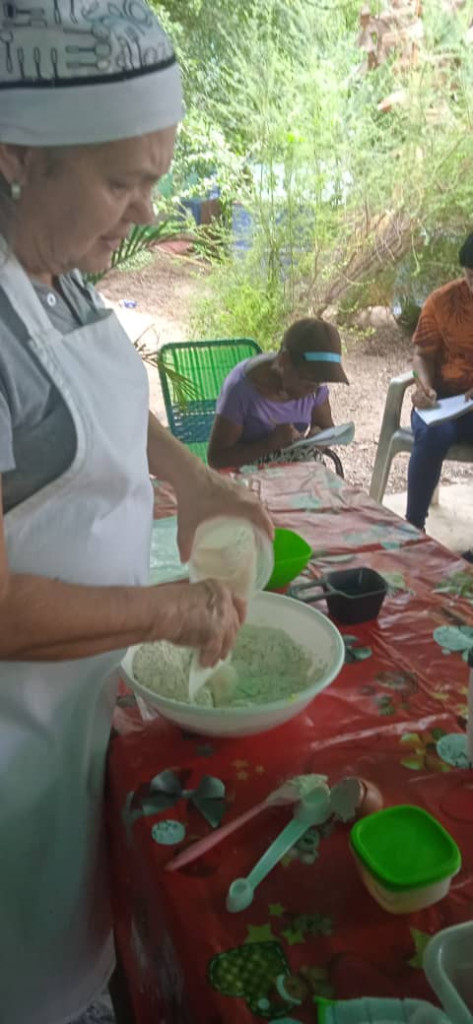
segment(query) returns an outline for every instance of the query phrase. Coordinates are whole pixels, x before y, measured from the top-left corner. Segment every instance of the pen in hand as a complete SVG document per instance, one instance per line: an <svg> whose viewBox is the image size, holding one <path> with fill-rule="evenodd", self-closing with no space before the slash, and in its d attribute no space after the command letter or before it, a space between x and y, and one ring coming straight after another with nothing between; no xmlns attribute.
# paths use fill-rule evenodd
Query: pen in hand
<svg viewBox="0 0 473 1024"><path fill-rule="evenodd" d="M423 393L425 397L428 401L430 407L434 407L437 403L437 398L436 394L433 390L426 387L426 386L420 378L419 374L414 369L413 373L413 377Z"/></svg>

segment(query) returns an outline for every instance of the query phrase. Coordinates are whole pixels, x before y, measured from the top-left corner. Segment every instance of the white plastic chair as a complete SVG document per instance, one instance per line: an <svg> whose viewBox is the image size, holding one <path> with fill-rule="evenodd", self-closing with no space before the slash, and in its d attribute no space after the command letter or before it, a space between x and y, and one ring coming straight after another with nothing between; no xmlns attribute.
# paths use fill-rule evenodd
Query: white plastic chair
<svg viewBox="0 0 473 1024"><path fill-rule="evenodd" d="M389 385L383 416L375 461L370 488L370 495L377 503L382 503L393 458L400 452L411 452L413 447L413 434L411 428L401 428L400 424L402 407L405 391L413 381L413 373L410 371L392 379ZM453 445L449 450L446 459L464 462L473 462L473 445Z"/></svg>

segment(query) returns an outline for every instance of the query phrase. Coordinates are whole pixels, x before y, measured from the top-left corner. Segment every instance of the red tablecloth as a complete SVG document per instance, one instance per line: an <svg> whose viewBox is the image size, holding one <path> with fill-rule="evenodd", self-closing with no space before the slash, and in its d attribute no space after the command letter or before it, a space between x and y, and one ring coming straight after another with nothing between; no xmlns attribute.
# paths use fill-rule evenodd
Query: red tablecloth
<svg viewBox="0 0 473 1024"><path fill-rule="evenodd" d="M467 677L466 652L473 643L473 574L466 564L318 465L269 468L248 479L272 511L276 523L294 528L312 544L317 555L313 565L316 574L337 566L323 559L350 553L354 564L368 565L389 576L390 590L377 621L343 629L347 651L346 665L338 678L301 716L272 733L238 740L211 740L183 734L160 719L144 724L131 696L120 697L109 761L108 813L117 944L129 983L137 1024L219 1024L230 1021L241 1024L265 1020L308 1022L317 1020L317 999L370 996L434 998L421 969L423 949L432 933L473 916L473 773L449 768L438 757L435 744L443 732L460 731L465 725ZM181 846L209 833L210 827L187 794L161 813L154 813L148 785L153 777L170 768L187 791L195 790L206 775L219 778L226 787L225 822L266 797L280 782L297 774L317 772L328 775L330 784L347 775L357 775L378 785L386 805L409 802L427 808L445 825L462 849L463 865L447 899L425 911L401 917L386 914L367 893L359 879L349 845L349 825L315 829L263 882L247 912L231 916L224 907L229 882L247 873L290 816L288 809L269 810L199 861L180 872L164 873L163 866L179 847L164 844L183 836ZM158 515L169 514L174 506L165 489L159 494Z"/></svg>

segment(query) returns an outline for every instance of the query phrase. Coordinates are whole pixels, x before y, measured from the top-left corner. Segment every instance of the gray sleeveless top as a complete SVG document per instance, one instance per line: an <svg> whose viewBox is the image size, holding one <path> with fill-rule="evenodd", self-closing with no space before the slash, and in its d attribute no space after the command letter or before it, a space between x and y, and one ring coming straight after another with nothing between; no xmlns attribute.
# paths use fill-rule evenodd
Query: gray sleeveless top
<svg viewBox="0 0 473 1024"><path fill-rule="evenodd" d="M4 514L61 475L73 461L76 447L75 429L69 411L60 394L28 346L25 328L0 287L0 472L2 476L3 508ZM83 283L79 274L63 275L52 288L40 283L34 283L35 290L54 327L64 335L100 317L99 300L91 288Z"/></svg>

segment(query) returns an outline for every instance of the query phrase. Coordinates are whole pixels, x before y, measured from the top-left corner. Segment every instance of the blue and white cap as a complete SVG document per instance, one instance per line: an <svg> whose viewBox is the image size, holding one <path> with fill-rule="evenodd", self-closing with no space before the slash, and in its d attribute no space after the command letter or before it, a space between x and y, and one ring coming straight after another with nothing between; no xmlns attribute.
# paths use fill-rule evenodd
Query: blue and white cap
<svg viewBox="0 0 473 1024"><path fill-rule="evenodd" d="M349 384L349 382L342 365L342 347L341 340L338 330L332 323L313 317L307 317L295 321L286 331L283 340L282 348L290 353L293 362L301 366L305 366L310 369L310 373L315 381L328 383L333 382Z"/></svg>
<svg viewBox="0 0 473 1024"><path fill-rule="evenodd" d="M61 146L100 143L139 136L176 125L183 117L182 89L179 70L171 41L145 0L35 0L34 4L3 0L0 4L0 142L29 146Z"/></svg>

